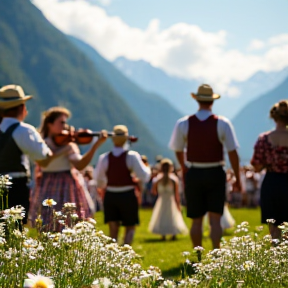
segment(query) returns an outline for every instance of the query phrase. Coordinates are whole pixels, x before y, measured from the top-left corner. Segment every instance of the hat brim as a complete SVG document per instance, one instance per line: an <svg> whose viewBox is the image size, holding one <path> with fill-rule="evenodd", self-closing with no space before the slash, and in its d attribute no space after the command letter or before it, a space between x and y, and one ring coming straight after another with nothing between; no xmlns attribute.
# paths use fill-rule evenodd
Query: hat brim
<svg viewBox="0 0 288 288"><path fill-rule="evenodd" d="M128 132L120 132L122 133L118 132L114 132L113 130L114 135L113 133L112 138L126 138L124 137L128 138Z"/></svg>
<svg viewBox="0 0 288 288"><path fill-rule="evenodd" d="M219 99L221 96L219 94L215 94L215 93L210 96L204 95L199 95L192 93L191 94L192 98L196 99L194 100L205 101L213 101Z"/></svg>
<svg viewBox="0 0 288 288"><path fill-rule="evenodd" d="M17 99L9 100L9 99L2 101L4 100L0 100L0 109L9 109L25 103L28 100L34 97L31 95L26 95L25 97Z"/></svg>
<svg viewBox="0 0 288 288"><path fill-rule="evenodd" d="M128 135L114 135L113 134L112 139L128 139Z"/></svg>

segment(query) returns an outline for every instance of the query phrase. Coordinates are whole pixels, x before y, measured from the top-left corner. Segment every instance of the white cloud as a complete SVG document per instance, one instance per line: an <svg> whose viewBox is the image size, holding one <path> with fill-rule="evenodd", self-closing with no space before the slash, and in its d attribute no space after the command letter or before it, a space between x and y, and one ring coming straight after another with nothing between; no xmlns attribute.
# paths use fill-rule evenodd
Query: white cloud
<svg viewBox="0 0 288 288"><path fill-rule="evenodd" d="M256 39L254 39L254 41L253 39L248 47L248 50L252 51L255 50L259 50L265 47L265 43L263 41Z"/></svg>
<svg viewBox="0 0 288 288"><path fill-rule="evenodd" d="M271 45L275 45L288 44L288 34L281 34L270 38L269 40L269 44Z"/></svg>
<svg viewBox="0 0 288 288"><path fill-rule="evenodd" d="M240 92L239 88L233 86L229 86L226 90L227 95L229 95L231 97L235 97L235 98L239 96L241 94L241 90Z"/></svg>
<svg viewBox="0 0 288 288"><path fill-rule="evenodd" d="M224 30L213 33L203 31L200 27L183 23L178 23L164 30L159 29L159 20L155 19L150 22L147 28L143 30L129 26L118 17L112 17L107 15L104 9L92 4L91 1L111 1L109 0L67 0L63 2L59 0L33 0L33 2L53 24L65 33L75 36L89 44L100 52L106 59L113 60L120 55L132 60L143 59L171 74L186 78L197 78L213 85L215 91L233 96L239 94L233 87L229 87L231 80L244 81L259 70L274 71L282 69L288 65L287 51L288 47L288 34L278 35L264 42L256 39L250 42L248 53L233 49L226 49L227 34ZM263 51L253 54L253 50L267 47Z"/></svg>

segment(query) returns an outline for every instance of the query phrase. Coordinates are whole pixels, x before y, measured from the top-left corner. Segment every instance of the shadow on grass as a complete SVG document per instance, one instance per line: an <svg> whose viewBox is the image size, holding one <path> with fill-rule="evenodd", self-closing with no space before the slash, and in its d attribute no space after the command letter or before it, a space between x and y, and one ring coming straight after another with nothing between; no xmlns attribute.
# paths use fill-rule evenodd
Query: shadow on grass
<svg viewBox="0 0 288 288"><path fill-rule="evenodd" d="M187 265L181 264L180 265L166 270L162 270L162 276L165 278L171 279L178 280L185 278L186 276L194 274L194 271L191 265Z"/></svg>
<svg viewBox="0 0 288 288"><path fill-rule="evenodd" d="M166 240L162 240L161 238L146 238L141 241L141 242L152 243L157 243L161 242L166 243L168 242L172 243L176 243L184 240L185 241L186 239L182 237L176 238L176 240L172 240L171 237L166 237Z"/></svg>
<svg viewBox="0 0 288 288"><path fill-rule="evenodd" d="M151 243L162 242L166 242L167 240L166 241L161 239L162 238L156 239L158 238L146 238L145 240L144 238L142 242Z"/></svg>

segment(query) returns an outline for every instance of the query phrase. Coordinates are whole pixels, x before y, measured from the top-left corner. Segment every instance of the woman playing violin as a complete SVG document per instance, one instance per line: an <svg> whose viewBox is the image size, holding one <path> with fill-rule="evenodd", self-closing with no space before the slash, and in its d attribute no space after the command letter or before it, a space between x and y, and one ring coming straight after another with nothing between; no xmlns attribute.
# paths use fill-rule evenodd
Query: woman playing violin
<svg viewBox="0 0 288 288"><path fill-rule="evenodd" d="M107 137L106 131L103 131L98 139L84 155L81 155L77 144L72 142L65 144L66 152L49 163L46 167L42 168L41 176L36 179L35 191L34 196L31 202L30 218L33 222L41 212L43 220L43 224L48 224L51 220L51 214L46 207L42 207L42 202L46 199L53 199L57 204L53 207L56 211L60 211L64 203L71 202L76 204L78 217L90 217L91 213L88 202L85 196L85 192L79 181L77 170L83 170L90 162L97 149L106 141ZM56 152L58 150L63 148L63 146L59 147L53 140L55 136L61 133L67 125L67 121L70 116L70 111L62 107L53 107L44 113L40 132L43 138L52 151ZM57 231L61 229L61 227L57 227Z"/></svg>

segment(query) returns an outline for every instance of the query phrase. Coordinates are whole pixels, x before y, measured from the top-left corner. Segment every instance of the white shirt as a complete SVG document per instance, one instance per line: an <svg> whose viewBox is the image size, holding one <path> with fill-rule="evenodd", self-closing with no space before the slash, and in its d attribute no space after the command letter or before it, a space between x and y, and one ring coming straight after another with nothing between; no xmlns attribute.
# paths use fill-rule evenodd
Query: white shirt
<svg viewBox="0 0 288 288"><path fill-rule="evenodd" d="M53 153L51 151L37 131L33 126L26 123L21 122L17 118L4 117L0 126L0 131L5 132L12 125L20 122L19 126L13 131L12 136L15 142L23 154L22 157L22 163L26 170L29 176L30 174L30 168L28 156L34 161L38 160L42 160L47 158L47 154L48 155ZM12 171L6 171L9 172L14 172Z"/></svg>
<svg viewBox="0 0 288 288"><path fill-rule="evenodd" d="M126 164L128 169L143 183L149 182L151 171L149 167L145 166L141 159L141 157L139 153L135 151L131 151L129 150L126 157ZM108 169L109 161L108 157L110 152L108 152L99 156L99 159L96 167L94 171L93 176L99 188L105 188L107 184L107 178L106 173ZM114 192L119 192L128 190L134 188L134 186L117 187L109 187L108 185L107 190ZM113 155L117 157L121 155L125 150L124 148L120 147L114 147L112 150Z"/></svg>
<svg viewBox="0 0 288 288"><path fill-rule="evenodd" d="M228 151L232 151L238 148L239 146L233 127L230 121L226 118L222 116L218 116L219 118L217 122L217 129L218 139L227 150ZM169 149L176 151L182 151L186 148L187 144L187 140L189 125L189 116L185 116L177 121L172 134L169 144ZM214 113L208 110L199 110L195 115L200 121L204 121Z"/></svg>

